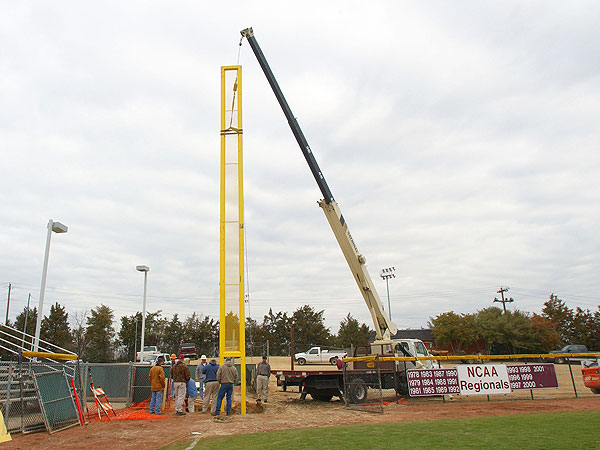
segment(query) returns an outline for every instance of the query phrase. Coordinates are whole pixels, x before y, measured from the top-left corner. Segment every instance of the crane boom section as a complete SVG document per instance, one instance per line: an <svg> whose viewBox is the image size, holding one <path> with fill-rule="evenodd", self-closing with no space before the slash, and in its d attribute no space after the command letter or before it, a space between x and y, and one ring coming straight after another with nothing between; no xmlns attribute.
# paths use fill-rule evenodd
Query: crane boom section
<svg viewBox="0 0 600 450"><path fill-rule="evenodd" d="M381 301L366 267L366 259L358 250L347 226L336 201L328 203L322 200L317 203L323 210L347 262L358 285L369 310L373 322L375 326L376 337L377 341L388 341L397 331L395 324L384 314Z"/></svg>
<svg viewBox="0 0 600 450"><path fill-rule="evenodd" d="M383 311L382 304L366 267L364 256L360 254L354 242L338 206L328 186L304 135L287 102L253 34L252 28L248 28L241 31L242 36L247 39L282 109L290 127L296 139L323 196L318 203L323 210L363 296L373 320L377 341L389 340L391 335L396 333L397 329L391 320Z"/></svg>
<svg viewBox="0 0 600 450"><path fill-rule="evenodd" d="M246 37L282 109L290 127L295 137L324 198L328 203L335 200L317 163L306 139L283 94L253 34L252 27L241 31L242 36Z"/></svg>

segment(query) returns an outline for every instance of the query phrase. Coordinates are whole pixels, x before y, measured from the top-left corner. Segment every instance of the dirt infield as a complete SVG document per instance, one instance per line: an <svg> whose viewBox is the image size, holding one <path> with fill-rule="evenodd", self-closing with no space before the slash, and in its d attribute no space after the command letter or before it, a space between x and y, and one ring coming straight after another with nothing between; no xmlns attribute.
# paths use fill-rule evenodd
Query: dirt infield
<svg viewBox="0 0 600 450"><path fill-rule="evenodd" d="M164 420L154 421L140 421L134 420L93 422L84 428L77 426L54 434L42 433L27 435L14 435L11 443L2 444L5 449L29 449L39 445L44 448L79 449L87 447L118 449L147 448L158 448L177 441L198 437L194 432L206 437L308 427L427 420L548 412L600 410L600 395L595 395L578 383L579 400L574 398L568 366L556 366L560 388L535 391L536 400L529 400L529 391L507 396L497 396L490 403L485 396L461 398L443 403L440 398L430 398L408 399L400 404L385 405L384 414L376 414L347 409L341 401L321 402L309 400L300 402L298 392L284 392L275 385L274 377L271 378L269 403L257 408L253 395L248 398L248 414L244 416L239 415L239 389L234 396L234 412L233 416L216 419L207 414L197 413L189 414L184 417L176 417L170 412ZM576 381L581 378L580 370L573 365L573 371ZM393 402L394 396L388 392L386 400ZM272 361L273 365L283 369L278 362Z"/></svg>

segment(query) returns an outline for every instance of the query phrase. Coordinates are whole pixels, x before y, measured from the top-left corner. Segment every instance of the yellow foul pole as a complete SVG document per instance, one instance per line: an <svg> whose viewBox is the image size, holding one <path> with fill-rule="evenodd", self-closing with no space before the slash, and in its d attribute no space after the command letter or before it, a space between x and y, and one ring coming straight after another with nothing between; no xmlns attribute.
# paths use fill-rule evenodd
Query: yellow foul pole
<svg viewBox="0 0 600 450"><path fill-rule="evenodd" d="M243 176L242 79L241 66L222 66L221 71L221 161L220 209L220 313L219 358L221 365L225 357L240 358L241 392L241 413L246 414L245 328L244 291L244 265Z"/></svg>

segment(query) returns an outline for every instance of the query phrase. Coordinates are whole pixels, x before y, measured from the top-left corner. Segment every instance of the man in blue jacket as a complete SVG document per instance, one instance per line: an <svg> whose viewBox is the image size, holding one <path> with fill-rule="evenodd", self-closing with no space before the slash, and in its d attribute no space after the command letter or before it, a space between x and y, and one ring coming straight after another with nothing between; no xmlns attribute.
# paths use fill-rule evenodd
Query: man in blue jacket
<svg viewBox="0 0 600 450"><path fill-rule="evenodd" d="M217 405L216 398L219 388L219 384L217 380L217 373L219 366L214 358L202 369L202 374L206 375L205 384L205 390L203 399L203 403L202 412L205 413L208 409L209 403L211 403L211 413L215 413Z"/></svg>

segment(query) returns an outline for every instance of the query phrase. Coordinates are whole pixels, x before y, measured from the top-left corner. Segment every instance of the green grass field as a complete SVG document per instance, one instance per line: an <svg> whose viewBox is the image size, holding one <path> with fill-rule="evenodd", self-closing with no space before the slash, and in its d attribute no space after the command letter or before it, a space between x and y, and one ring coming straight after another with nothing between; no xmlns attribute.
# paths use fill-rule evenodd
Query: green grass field
<svg viewBox="0 0 600 450"><path fill-rule="evenodd" d="M436 448L474 448L513 449L518 448L529 449L600 449L600 411L532 414L398 423L390 423L299 429L222 437L201 439L196 448L241 449L281 449L289 450L302 449L412 449L425 447ZM178 450L187 448L193 440L189 439L165 448L171 450Z"/></svg>

